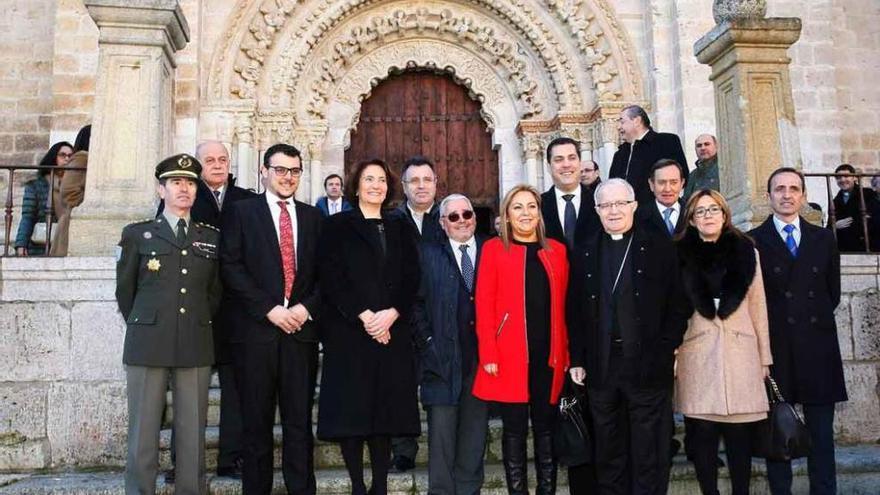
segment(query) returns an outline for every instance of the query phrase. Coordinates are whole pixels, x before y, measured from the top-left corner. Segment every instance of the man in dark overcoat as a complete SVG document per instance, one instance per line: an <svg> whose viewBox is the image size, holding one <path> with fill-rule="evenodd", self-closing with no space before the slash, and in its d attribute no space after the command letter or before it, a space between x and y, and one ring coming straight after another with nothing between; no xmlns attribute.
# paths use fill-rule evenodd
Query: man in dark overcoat
<svg viewBox="0 0 880 495"><path fill-rule="evenodd" d="M649 188L648 179L652 165L662 158L671 159L683 165L684 179L688 180L687 162L678 136L671 133L658 133L652 129L650 120L644 109L636 105L630 105L621 111L619 119L619 133L624 142L614 154L609 174L610 178L621 178L629 182L635 191L637 200L640 205L650 204L654 199Z"/></svg>
<svg viewBox="0 0 880 495"><path fill-rule="evenodd" d="M865 252L868 244L865 233L863 218L867 218L868 234L872 250L877 250L880 245L880 234L876 227L879 219L874 217L880 214L880 203L874 190L861 186L854 167L849 164L841 164L835 170L837 183L840 189L833 199L837 245L840 252ZM863 200L865 214L861 213ZM832 228L829 216L829 222L828 229Z"/></svg>
<svg viewBox="0 0 880 495"><path fill-rule="evenodd" d="M289 144L275 144L266 151L260 172L267 189L262 194L231 204L223 216L223 235L221 241L221 270L225 289L236 305L230 340L236 347L235 370L242 402L244 438L242 479L244 492L250 494L270 494L273 486L274 423L277 404L282 424L282 473L289 494L313 495L316 490L313 455L312 408L317 375L318 355L318 333L315 321L319 311L320 299L317 284L316 252L321 220L319 209L294 199L303 170L300 151Z"/></svg>
<svg viewBox="0 0 880 495"><path fill-rule="evenodd" d="M221 292L217 254L220 233L213 227L193 222L190 213L196 194L196 185L201 167L196 158L183 154L167 158L158 164L155 175L159 181L158 191L166 205L165 211L154 219L128 225L123 231L117 250L116 283L116 300L127 325L123 359L126 369L129 421L125 487L126 493L155 493L159 435L170 376L174 409L175 448L177 461L177 493L197 494L206 492L204 446L211 364L215 361L211 326L212 318L220 302Z"/></svg>
<svg viewBox="0 0 880 495"><path fill-rule="evenodd" d="M241 478L242 437L242 427L240 399L235 379L231 345L228 339L235 306L227 294L223 300L217 315L213 319L215 358L221 392L217 470L218 476ZM235 185L235 179L229 172L229 154L225 145L218 141L204 141L196 147L196 156L203 167L197 187L196 196L191 212L193 221L220 228L220 218L223 207L240 200L254 196L253 192ZM167 484L174 481L174 468L165 477ZM164 209L164 201L159 202L157 217ZM172 431L172 445L176 442ZM172 455L172 465L176 460L176 456Z"/></svg>
<svg viewBox="0 0 880 495"><path fill-rule="evenodd" d="M580 142L568 137L559 137L550 142L546 153L554 185L541 195L541 206L547 237L566 244L569 250L584 243L600 230L599 220L594 207L593 189L580 183L581 153Z"/></svg>
<svg viewBox="0 0 880 495"><path fill-rule="evenodd" d="M833 432L834 406L836 402L847 401L847 397L834 313L841 297L840 262L833 234L828 230L813 225L798 215L806 200L804 175L796 169L780 168L773 172L767 182L772 215L761 225L748 233L755 241L759 252L767 302L771 347L773 358L771 372L787 402L802 404L805 418L812 442L809 464L810 494L836 494L835 456ZM792 473L790 462L768 462L767 468L771 494L791 494Z"/></svg>
<svg viewBox="0 0 880 495"><path fill-rule="evenodd" d="M649 187L655 200L649 204L643 205L636 214L645 227L672 238L675 233L685 228L684 219L685 200L681 198L681 193L686 184L682 165L670 159L662 159L652 165L649 180Z"/></svg>
<svg viewBox="0 0 880 495"><path fill-rule="evenodd" d="M690 307L682 292L676 251L669 237L639 226L633 221L637 205L632 187L620 178L602 182L597 190L597 207L603 228L591 241L570 256L572 265L567 306L572 380L587 385L595 434L595 462L600 494L666 494L671 428L674 351L680 345L690 314Z"/></svg>
<svg viewBox="0 0 880 495"><path fill-rule="evenodd" d="M483 464L487 433L488 404L471 394L478 363L474 299L475 278L483 239L475 236L476 218L472 204L464 195L451 194L442 201L439 209L442 226L448 240L423 244L421 248L422 283L413 309L413 330L419 353L421 374L420 385L421 400L428 413L429 493L466 495L479 493L484 479Z"/></svg>

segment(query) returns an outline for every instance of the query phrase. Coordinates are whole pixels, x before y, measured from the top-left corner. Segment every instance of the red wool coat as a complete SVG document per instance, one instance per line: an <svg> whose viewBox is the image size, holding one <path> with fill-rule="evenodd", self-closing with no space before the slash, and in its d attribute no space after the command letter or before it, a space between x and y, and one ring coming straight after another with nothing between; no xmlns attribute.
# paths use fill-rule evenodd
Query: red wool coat
<svg viewBox="0 0 880 495"><path fill-rule="evenodd" d="M528 356L525 315L525 267L526 247L512 243L506 250L500 238L494 238L484 244L478 270L476 293L476 327L480 360L473 389L474 395L484 400L514 403L529 402L528 383ZM549 400L550 404L557 404L569 364L567 329L565 319L565 296L567 291L569 268L564 245L556 241L547 239L548 248L538 250L538 256L547 272L550 289L550 354L548 363L531 363L532 366L548 366L554 370ZM490 363L498 364L498 376L492 376L485 372L483 366Z"/></svg>

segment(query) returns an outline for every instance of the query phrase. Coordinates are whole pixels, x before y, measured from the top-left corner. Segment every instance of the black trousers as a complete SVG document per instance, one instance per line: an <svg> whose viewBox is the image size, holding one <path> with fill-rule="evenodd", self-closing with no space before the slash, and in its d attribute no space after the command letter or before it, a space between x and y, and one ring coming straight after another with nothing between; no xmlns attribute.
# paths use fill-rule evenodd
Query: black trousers
<svg viewBox="0 0 880 495"><path fill-rule="evenodd" d="M236 460L242 457L243 431L241 409L241 400L239 396L237 383L235 377L234 364L221 363L216 365L221 391L221 396L219 426L219 450L217 464L218 468L234 468Z"/></svg>
<svg viewBox="0 0 880 495"><path fill-rule="evenodd" d="M621 356L612 354L609 361L608 377L603 385L589 387L590 404L596 440L595 464L600 494L665 494L668 488L669 452L672 408L671 404L672 390L667 388L639 388L621 377Z"/></svg>
<svg viewBox="0 0 880 495"><path fill-rule="evenodd" d="M693 462L701 491L705 495L720 493L717 486L717 460L719 441L723 436L733 495L748 495L751 472L751 450L750 433L754 423L725 423L685 417L685 424L687 440L686 446L688 454Z"/></svg>
<svg viewBox="0 0 880 495"><path fill-rule="evenodd" d="M303 343L288 335L284 335L275 341L266 343L247 342L239 344L236 360L236 372L242 404L243 429L244 433L242 486L245 494L271 494L273 475L273 433L276 405L280 411L282 431L282 471L288 494L314 495L316 491L313 454L312 411L316 381L318 358L318 343Z"/></svg>
<svg viewBox="0 0 880 495"><path fill-rule="evenodd" d="M807 460L810 490L810 495L833 495L837 493L835 451L833 425L834 419L834 404L823 404L819 405L803 405L805 423L810 433L811 443L811 451ZM773 495L790 495L792 482L791 462L779 462L767 461L767 471L770 490Z"/></svg>

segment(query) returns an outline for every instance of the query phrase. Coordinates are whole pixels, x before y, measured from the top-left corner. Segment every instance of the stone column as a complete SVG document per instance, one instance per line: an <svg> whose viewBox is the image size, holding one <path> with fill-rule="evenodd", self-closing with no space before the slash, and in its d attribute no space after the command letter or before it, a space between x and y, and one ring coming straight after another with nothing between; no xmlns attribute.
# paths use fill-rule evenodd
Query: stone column
<svg viewBox="0 0 880 495"><path fill-rule="evenodd" d="M734 223L743 228L749 228L763 221L769 213L766 191L766 179L773 170L783 165L801 169L800 146L795 121L795 113L788 67L790 60L786 50L800 37L801 21L797 18L763 18L765 9L760 8L764 2L752 0L716 0L714 12L717 26L695 43L694 51L699 62L711 66L710 80L714 83L721 186L732 208Z"/></svg>
<svg viewBox="0 0 880 495"><path fill-rule="evenodd" d="M183 48L189 40L189 28L177 0L86 0L85 5L99 29L99 60L95 104L86 187L83 204L73 210L70 232L70 255L110 255L118 241L122 227L134 220L150 217L155 213L156 199L154 168L158 161L168 155L172 137L174 53Z"/></svg>

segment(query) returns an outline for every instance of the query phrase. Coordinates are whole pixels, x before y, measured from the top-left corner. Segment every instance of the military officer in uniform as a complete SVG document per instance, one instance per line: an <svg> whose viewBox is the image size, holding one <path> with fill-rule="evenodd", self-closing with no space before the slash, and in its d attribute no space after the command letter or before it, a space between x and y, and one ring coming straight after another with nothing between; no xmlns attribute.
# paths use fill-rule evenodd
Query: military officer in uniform
<svg viewBox="0 0 880 495"><path fill-rule="evenodd" d="M123 359L126 369L129 422L125 488L126 494L155 493L159 437L168 379L171 378L174 407L173 421L176 434L176 491L177 495L206 493L204 443L211 365L214 360L213 351L212 316L218 307L221 295L217 253L219 233L214 227L191 222L190 213L196 194L201 165L193 156L182 154L165 159L157 165L158 193L165 203L165 210L154 219L135 223L124 227L117 251L117 276L116 297L119 309L127 323Z"/></svg>

